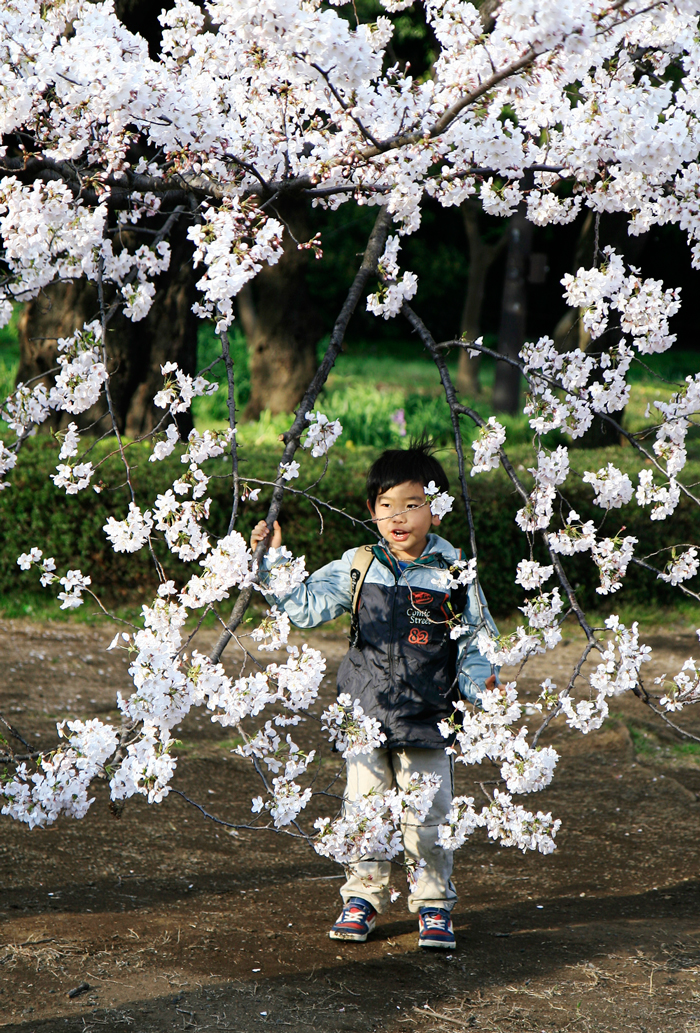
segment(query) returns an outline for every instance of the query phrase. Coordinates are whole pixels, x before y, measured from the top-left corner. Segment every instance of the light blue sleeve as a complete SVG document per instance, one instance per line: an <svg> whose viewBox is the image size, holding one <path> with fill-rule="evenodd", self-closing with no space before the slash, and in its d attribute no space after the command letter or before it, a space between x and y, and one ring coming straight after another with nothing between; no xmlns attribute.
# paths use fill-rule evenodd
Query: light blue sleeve
<svg viewBox="0 0 700 1033"><path fill-rule="evenodd" d="M478 633L485 626L495 638L498 634L498 630L489 610L483 592L479 588L481 607L477 598L476 585L469 585L466 606L462 616L462 623L470 630L458 639L457 671L459 679L460 696L469 702L478 704L487 679L494 672L498 678L499 668L493 668L487 658L480 653L477 644Z"/></svg>
<svg viewBox="0 0 700 1033"><path fill-rule="evenodd" d="M313 628L351 610L350 571L355 549L346 552L340 559L323 566L309 576L304 583L286 595L278 596L265 588L271 569L281 561L276 557L272 551L265 556L260 572L260 579L265 597L287 613L292 623L298 628Z"/></svg>

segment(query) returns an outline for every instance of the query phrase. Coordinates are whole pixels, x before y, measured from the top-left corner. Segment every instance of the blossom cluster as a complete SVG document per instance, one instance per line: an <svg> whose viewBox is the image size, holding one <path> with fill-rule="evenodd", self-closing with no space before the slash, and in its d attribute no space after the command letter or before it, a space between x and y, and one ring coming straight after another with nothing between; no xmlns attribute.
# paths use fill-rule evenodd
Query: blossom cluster
<svg viewBox="0 0 700 1033"><path fill-rule="evenodd" d="M549 708L556 705L564 715L569 726L585 734L601 727L609 712L607 698L636 688L639 683L641 665L651 659L651 648L639 643L637 622L629 629L621 623L617 615L612 615L605 620L606 628L613 632L613 638L609 640L605 649L601 649L601 661L589 678L590 686L596 693L595 697L575 702L568 691L561 692L557 699L554 693L555 685L548 680L543 684L540 698Z"/></svg>
<svg viewBox="0 0 700 1033"><path fill-rule="evenodd" d="M339 420L331 421L321 412L306 412L306 419L309 424L308 432L302 446L311 450L311 456L316 457L324 456L342 433L342 426Z"/></svg>
<svg viewBox="0 0 700 1033"><path fill-rule="evenodd" d="M104 770L105 761L116 751L117 737L113 728L94 719L87 722L69 721L58 725L59 735L68 741L51 754L41 757L36 771L31 774L25 762L20 764L11 778L0 786L0 813L24 822L31 828L52 824L61 814L81 819L86 813L94 799L88 796L90 784L97 774ZM64 732L67 725L69 733Z"/></svg>
<svg viewBox="0 0 700 1033"><path fill-rule="evenodd" d="M59 368L52 387L48 390L42 382L31 388L20 382L12 395L5 399L0 408L3 418L19 437L24 437L34 427L44 422L52 409L78 414L89 410L98 400L108 376L101 354L101 342L102 330L99 322L93 321L75 332L71 338L59 338L57 361ZM76 471L72 475L68 465L59 468L60 487L65 486L87 477L82 487L86 486L91 476L92 464L84 464L82 475ZM76 425L71 423L68 432L68 450L63 449L63 459L75 454L73 447L76 442ZM8 463L6 469L15 464Z"/></svg>
<svg viewBox="0 0 700 1033"><path fill-rule="evenodd" d="M631 500L633 493L632 483L628 475L623 473L609 462L607 468L598 470L597 475L587 470L583 475L583 482L593 484L596 494L593 500L595 504L608 510L612 508L620 508Z"/></svg>
<svg viewBox="0 0 700 1033"><path fill-rule="evenodd" d="M597 593L603 595L609 594L619 590L628 566L633 556L634 548L638 540L633 536L626 536L622 539L619 535L613 538L607 538L599 540L591 547L592 559L599 569L601 583L596 589Z"/></svg>
<svg viewBox="0 0 700 1033"><path fill-rule="evenodd" d="M386 740L386 736L381 730L381 725L379 721L365 714L359 700L352 700L349 694L341 692L336 701L323 712L321 719L329 738L344 758L371 753L375 749L381 747Z"/></svg>
<svg viewBox="0 0 700 1033"><path fill-rule="evenodd" d="M290 550L281 545L278 549L270 549L267 558L270 565L266 583L263 590L268 591L277 598L281 598L293 592L309 575L305 568L305 560L303 556L295 559Z"/></svg>
<svg viewBox="0 0 700 1033"><path fill-rule="evenodd" d="M202 376L193 377L183 372L175 362L169 361L161 366L161 372L166 379L163 388L155 395L153 400L155 405L163 409L168 408L172 415L184 412L189 408L194 397L215 393L219 386L206 381Z"/></svg>
<svg viewBox="0 0 700 1033"><path fill-rule="evenodd" d="M262 651L274 651L287 644L290 630L290 621L287 614L273 606L271 610L267 611L264 618L251 634L252 640L259 643L258 649Z"/></svg>
<svg viewBox="0 0 700 1033"><path fill-rule="evenodd" d="M345 801L341 815L334 820L324 817L317 819L313 826L318 830L314 845L317 852L345 865L366 860L391 860L403 850L402 829L408 818L421 823L425 821L441 783L440 777L434 774L413 773L405 790L392 788L384 792L373 790L357 798Z"/></svg>
<svg viewBox="0 0 700 1033"><path fill-rule="evenodd" d="M477 560L473 558L468 561L456 560L448 567L437 571L435 577L430 580L442 590L454 590L473 583L477 576Z"/></svg>
<svg viewBox="0 0 700 1033"><path fill-rule="evenodd" d="M382 282L378 291L367 298L367 310L373 314L388 319L394 317L400 312L404 302L410 300L417 293L418 283L416 275L409 271L401 273L398 264L398 253L400 245L398 236L390 235L387 240L384 251L378 262L378 269Z"/></svg>
<svg viewBox="0 0 700 1033"><path fill-rule="evenodd" d="M655 679L655 683L664 686L665 692L660 701L662 706L669 712L679 711L686 705L700 701L700 670L698 664L693 658L689 658L683 665L680 671L675 675L670 683L666 679L665 674Z"/></svg>
<svg viewBox="0 0 700 1033"><path fill-rule="evenodd" d="M277 219L270 218L253 203L230 197L221 208L206 208L202 222L188 229L188 235L195 245L193 263L195 268L202 263L207 269L197 284L204 300L195 304L195 313L202 318L216 317L216 333L227 330L234 318L233 300L247 282L254 278L264 264L275 265L283 255L282 240L283 226Z"/></svg>
<svg viewBox="0 0 700 1033"><path fill-rule="evenodd" d="M698 550L694 547L690 547L679 555L673 550L672 559L668 562L664 571L659 573L659 578L674 586L697 575L700 564L698 560Z"/></svg>
<svg viewBox="0 0 700 1033"><path fill-rule="evenodd" d="M539 811L535 814L514 803L510 794L495 788L492 802L477 813L474 807L474 798L458 796L454 798L445 824L439 826L438 844L447 850L455 850L462 846L478 827L486 828L489 838L500 842L503 847L513 846L523 851L532 850L546 855L554 852L556 835L561 825L561 820L552 818L552 814Z"/></svg>
<svg viewBox="0 0 700 1033"><path fill-rule="evenodd" d="M487 759L500 766L501 775L509 793L528 793L540 791L551 782L559 756L552 747L531 747L527 740L527 728L522 726L516 736L511 727L522 715L522 707L518 699L515 682L482 692L479 709L471 713L465 701L457 701L455 709L460 715L459 722L453 717L440 723L440 730L445 739L454 736L455 745L447 747L447 752L455 755L457 761L466 764L479 764ZM485 812L478 821L470 805L463 811L458 803L442 837L465 837L487 822ZM526 821L526 812L514 811L509 817L514 831L518 820ZM504 840L504 846L514 844Z"/></svg>
<svg viewBox="0 0 700 1033"><path fill-rule="evenodd" d="M636 537L628 535L623 537L619 534L612 537L598 539L593 521L582 522L578 513L571 508L561 530L547 534L548 545L552 552L568 556L590 550L592 559L598 568L600 576L600 584L596 589L597 594L606 595L618 591L622 586L622 580L634 555L634 547L638 541ZM615 505L615 500L620 498L620 483L623 491L627 490L625 482L612 483L608 478L600 478L600 498L604 492L611 507ZM591 481L596 481L595 475L591 475ZM604 475L606 471L599 471L599 475Z"/></svg>
<svg viewBox="0 0 700 1033"><path fill-rule="evenodd" d="M431 481L424 489L426 498L429 500L431 514L441 519L453 509L454 497L443 491L442 493L434 481Z"/></svg>
<svg viewBox="0 0 700 1033"><path fill-rule="evenodd" d="M654 484L652 471L644 470L639 472L639 486L636 492L636 500L640 507L653 503L654 507L650 514L650 520L664 520L674 512L680 500L680 489L674 478L670 479L668 486L658 486Z"/></svg>
<svg viewBox="0 0 700 1033"><path fill-rule="evenodd" d="M535 479L535 485L526 504L516 515L516 522L522 531L529 532L545 529L549 526L553 513L553 508L557 487L565 482L569 469L568 448L560 445L549 455L542 449L537 454L538 466L529 470Z"/></svg>
<svg viewBox="0 0 700 1033"><path fill-rule="evenodd" d="M315 756L315 750L305 755L287 733L284 744L271 721L267 721L264 730L260 730L255 737L237 748L235 752L244 757L255 757L263 760L270 772L275 773L270 794L266 801L261 795L253 800L251 809L254 814L268 811L276 828L281 828L293 822L311 799L312 791L309 787L302 791L295 779L305 773ZM274 719L276 724L286 724L286 719L278 717Z"/></svg>
<svg viewBox="0 0 700 1033"><path fill-rule="evenodd" d="M637 269L626 275L623 259L610 247L605 247L603 263L597 268L587 270L581 269L574 275L566 274L562 281L565 287L565 298L568 304L583 310L583 325L593 339L600 337L608 327L611 311L619 312L621 331L631 335L634 344L641 354L647 354L667 350L677 337L669 332L669 320L680 308L679 289L663 289L662 282L651 279L642 280Z"/></svg>
<svg viewBox="0 0 700 1033"><path fill-rule="evenodd" d="M64 589L57 594L57 598L61 603L61 609L73 609L83 605L82 593L92 584L90 575L83 575L79 569L68 570L64 576L60 577L55 573L56 565L53 557L43 557L42 550L35 547L28 553L21 554L17 560L18 567L25 571L36 565L41 571L40 584L45 587L58 582Z"/></svg>
<svg viewBox="0 0 700 1033"><path fill-rule="evenodd" d="M474 451L474 459L471 471L471 476L497 468L500 461L500 450L506 439L506 430L493 416L488 419L486 424L479 428L477 437L471 446Z"/></svg>

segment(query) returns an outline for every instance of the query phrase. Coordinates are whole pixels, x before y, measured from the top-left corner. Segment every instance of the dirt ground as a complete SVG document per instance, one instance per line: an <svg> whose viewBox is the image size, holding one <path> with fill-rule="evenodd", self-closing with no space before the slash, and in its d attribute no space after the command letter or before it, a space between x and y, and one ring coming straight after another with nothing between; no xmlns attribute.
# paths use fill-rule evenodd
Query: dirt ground
<svg viewBox="0 0 700 1033"><path fill-rule="evenodd" d="M417 948L417 927L402 898L381 918L374 936L365 945L331 942L326 933L338 910L339 869L297 841L270 833L231 835L173 794L161 806L130 800L119 821L110 814L103 784L87 817L35 831L0 818L0 1026L4 1033L76 1033L80 1031L255 1031L280 1026L301 1033L347 1031L468 1031L700 1033L700 874L698 864L700 754L677 746L637 700L614 700L616 715L602 732L583 737L557 725L549 737L562 756L554 784L531 802L563 819L556 854L545 858L497 848L481 836L455 855L457 951L431 953ZM123 658L104 651L112 631L79 624L0 621L0 711L40 746L55 742L54 721L62 716L115 716L115 689L129 690ZM231 734L198 713L190 715L178 733L183 742L174 785L226 821L246 821L257 786L249 766L231 754ZM644 636L655 651L647 676L676 671L687 656L700 651L696 637L669 627ZM540 661L520 681L521 689L536 695L538 678L562 676L580 643L574 636ZM304 636L330 658L323 698L329 699L345 639L334 631ZM457 791L474 793L475 770L458 767ZM700 731L700 717L682 714L681 723ZM311 745L312 722L302 727Z"/></svg>

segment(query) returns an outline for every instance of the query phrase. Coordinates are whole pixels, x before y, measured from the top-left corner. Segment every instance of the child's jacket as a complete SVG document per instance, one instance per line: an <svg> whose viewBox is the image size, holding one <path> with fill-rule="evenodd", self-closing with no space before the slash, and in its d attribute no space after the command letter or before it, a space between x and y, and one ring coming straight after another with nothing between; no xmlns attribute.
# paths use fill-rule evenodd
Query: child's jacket
<svg viewBox="0 0 700 1033"><path fill-rule="evenodd" d="M338 691L359 700L366 714L380 721L388 748L410 747L441 748L446 744L436 724L454 712L453 702L461 696L475 703L493 669L476 647L476 635L483 626L498 634L482 594L480 607L475 586L469 585L461 620L466 630L456 641L451 640L448 622L453 616L447 606L451 591L433 583L439 573L461 558L462 553L436 534L429 534L425 552L402 571L387 546L374 546L375 557L365 577L360 596L358 647L351 646L338 671ZM283 597L272 597L298 628L311 628L351 610L350 570L356 549L352 549L309 576L303 585ZM263 585L270 567L277 563L273 549L265 558L261 575Z"/></svg>

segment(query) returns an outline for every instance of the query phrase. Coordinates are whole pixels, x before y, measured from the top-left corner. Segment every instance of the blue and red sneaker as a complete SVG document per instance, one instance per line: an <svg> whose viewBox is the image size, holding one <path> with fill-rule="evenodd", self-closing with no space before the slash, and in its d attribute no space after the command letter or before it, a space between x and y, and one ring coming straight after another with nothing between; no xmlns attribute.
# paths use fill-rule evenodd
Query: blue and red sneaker
<svg viewBox="0 0 700 1033"><path fill-rule="evenodd" d="M453 949L457 946L450 914L446 909L426 907L419 910L419 947Z"/></svg>
<svg viewBox="0 0 700 1033"><path fill-rule="evenodd" d="M360 942L365 942L369 934L375 927L377 912L368 902L361 898L353 897L343 907L341 914L329 933L330 939L345 940Z"/></svg>

